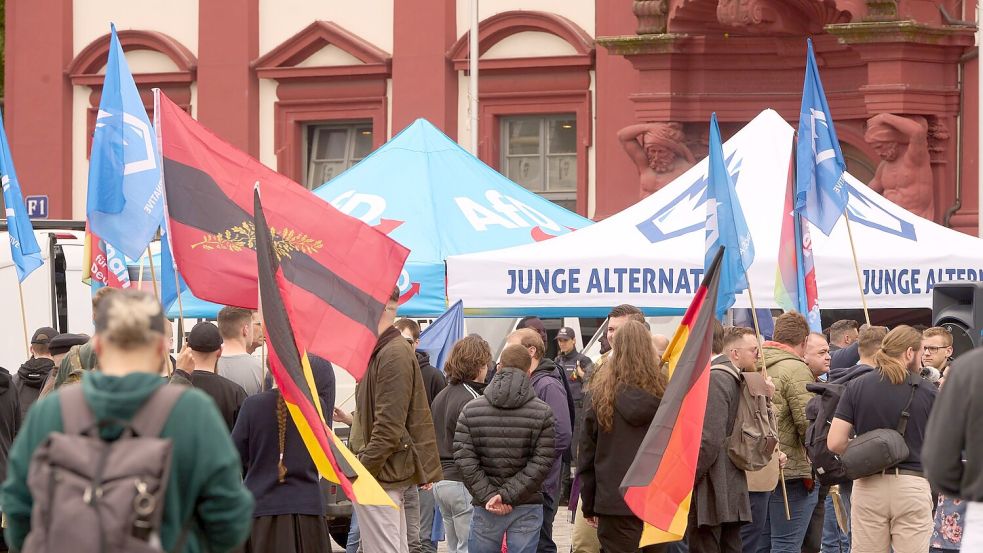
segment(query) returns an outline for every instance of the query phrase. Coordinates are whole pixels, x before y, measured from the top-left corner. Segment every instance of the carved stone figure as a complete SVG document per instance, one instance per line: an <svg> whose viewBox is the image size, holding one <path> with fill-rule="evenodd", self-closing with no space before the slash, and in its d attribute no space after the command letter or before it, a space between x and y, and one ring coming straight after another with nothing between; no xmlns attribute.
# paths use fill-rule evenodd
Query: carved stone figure
<svg viewBox="0 0 983 553"><path fill-rule="evenodd" d="M934 220L935 214L932 173L928 143L928 123L921 117L916 119L886 113L877 115L869 119L865 139L882 159L870 184L871 188L896 204L923 218Z"/></svg>
<svg viewBox="0 0 983 553"><path fill-rule="evenodd" d="M685 143L687 139L680 123L650 123L631 125L620 130L617 135L626 152L636 165L640 173L640 197L643 198L657 191L681 175L696 163L694 156Z"/></svg>

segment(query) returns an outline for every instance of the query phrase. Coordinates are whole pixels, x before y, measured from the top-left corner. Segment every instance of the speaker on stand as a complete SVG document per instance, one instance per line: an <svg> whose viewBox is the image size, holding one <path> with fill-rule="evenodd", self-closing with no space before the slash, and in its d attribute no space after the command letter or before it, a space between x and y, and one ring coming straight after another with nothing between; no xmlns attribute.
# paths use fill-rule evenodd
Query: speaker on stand
<svg viewBox="0 0 983 553"><path fill-rule="evenodd" d="M933 309L932 317L933 325L946 328L953 335L953 357L957 357L961 354L981 345L981 331L983 331L983 282L963 281L959 282L949 282L937 284L933 289Z"/></svg>

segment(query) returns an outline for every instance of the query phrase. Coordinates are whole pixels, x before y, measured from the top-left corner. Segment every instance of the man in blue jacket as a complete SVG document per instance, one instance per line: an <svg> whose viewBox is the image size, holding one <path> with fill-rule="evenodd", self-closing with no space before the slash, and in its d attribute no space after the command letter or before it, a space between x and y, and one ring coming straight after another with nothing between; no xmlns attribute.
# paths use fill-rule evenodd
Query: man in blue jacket
<svg viewBox="0 0 983 553"><path fill-rule="evenodd" d="M507 338L506 345L520 345L528 351L531 357L530 378L537 397L549 405L555 415L554 438L554 459L550 472L543 484L543 526L540 536L539 553L556 553L557 549L552 537L553 523L558 507L560 480L560 472L563 454L571 444L572 434L572 425L570 403L565 386L554 362L548 358L544 359L545 345L539 333L532 329L526 328L511 333Z"/></svg>

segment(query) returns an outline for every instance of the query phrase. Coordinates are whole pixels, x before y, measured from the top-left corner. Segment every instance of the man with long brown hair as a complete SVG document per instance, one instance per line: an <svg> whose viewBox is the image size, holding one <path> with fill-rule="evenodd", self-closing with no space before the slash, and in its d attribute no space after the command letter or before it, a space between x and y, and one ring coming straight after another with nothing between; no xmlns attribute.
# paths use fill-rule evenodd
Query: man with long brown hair
<svg viewBox="0 0 983 553"><path fill-rule="evenodd" d="M921 452L929 417L936 395L936 387L919 376L923 351L921 333L911 327L903 325L888 332L874 358L876 370L852 381L847 387L837 407L827 439L828 449L840 455L847 449L851 437L878 429L898 429L903 412L909 414L903 436L909 450L908 458L894 467L855 481L852 494L852 549L858 553L886 551L893 547L895 553L923 553L928 550L933 529L931 489L923 475Z"/></svg>

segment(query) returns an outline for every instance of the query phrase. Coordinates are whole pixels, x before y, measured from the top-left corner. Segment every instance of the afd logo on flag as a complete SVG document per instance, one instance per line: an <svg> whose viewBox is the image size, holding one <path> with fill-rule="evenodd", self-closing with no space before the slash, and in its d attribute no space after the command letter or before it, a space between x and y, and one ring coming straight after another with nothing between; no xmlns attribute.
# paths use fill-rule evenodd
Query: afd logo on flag
<svg viewBox="0 0 983 553"><path fill-rule="evenodd" d="M111 118L122 116L123 128L122 142L124 157L123 175L129 175L139 173L157 168L154 149L153 131L147 123L136 116L129 113L116 111L112 112L100 109L97 116L96 129L114 124Z"/></svg>
<svg viewBox="0 0 983 553"><path fill-rule="evenodd" d="M672 200L654 214L636 225L637 229L652 243L656 243L687 234L705 228L707 215L706 213L708 173L704 173L697 181L677 197ZM733 180L737 184L740 173L742 160L736 158L736 151L726 158L725 163Z"/></svg>
<svg viewBox="0 0 983 553"><path fill-rule="evenodd" d="M849 185L848 192L851 197L847 207L851 221L889 234L915 242L917 238L915 225L887 211L880 203L854 187Z"/></svg>

